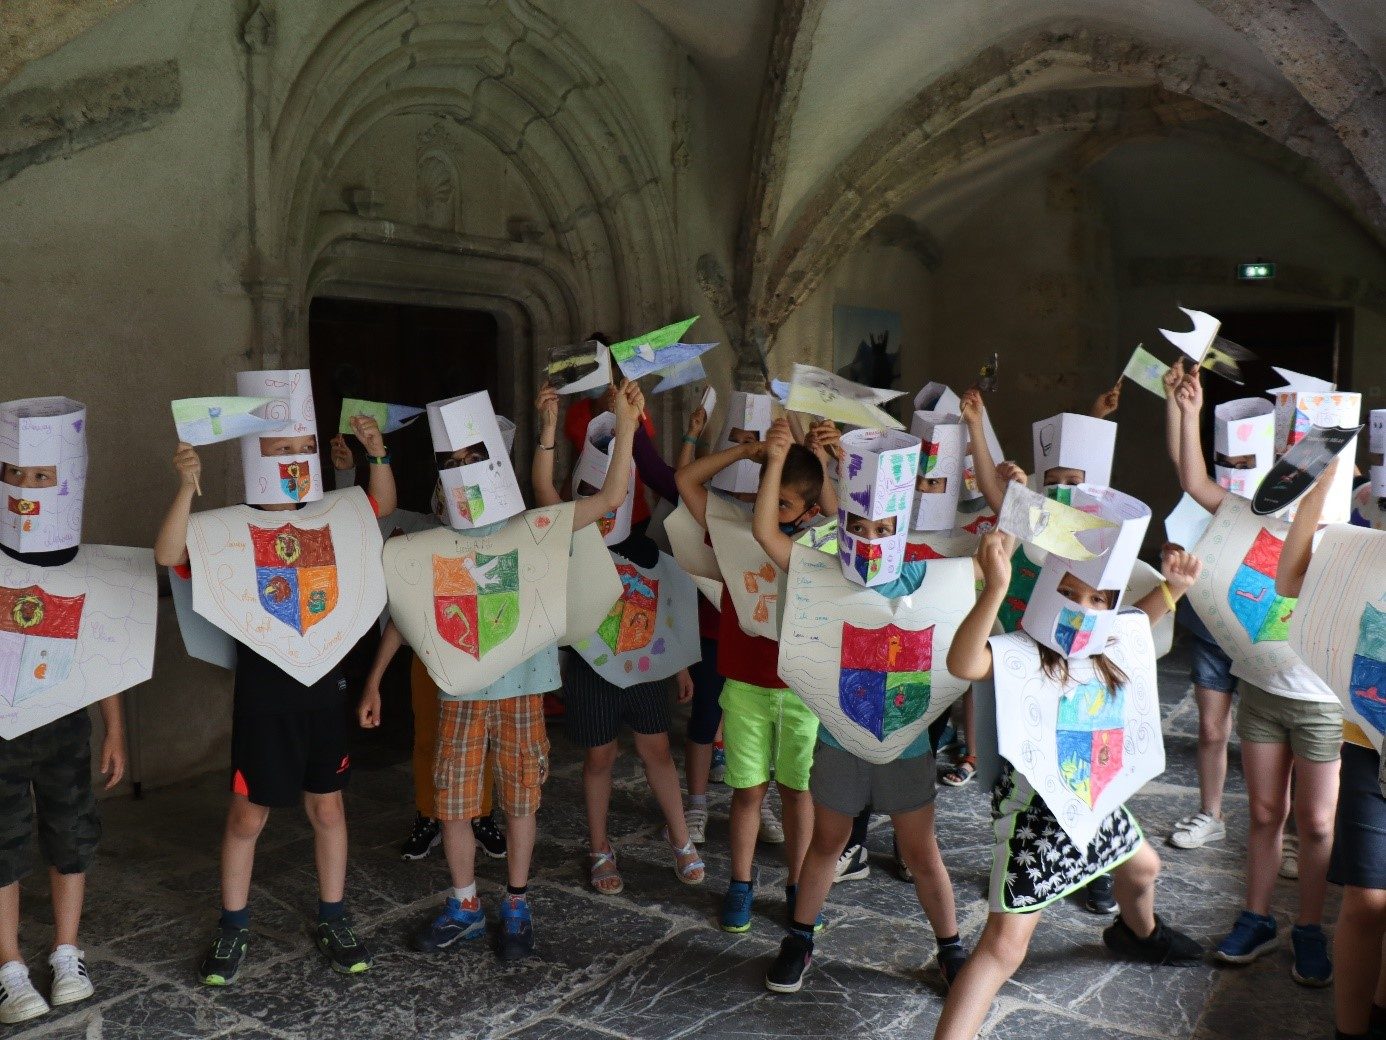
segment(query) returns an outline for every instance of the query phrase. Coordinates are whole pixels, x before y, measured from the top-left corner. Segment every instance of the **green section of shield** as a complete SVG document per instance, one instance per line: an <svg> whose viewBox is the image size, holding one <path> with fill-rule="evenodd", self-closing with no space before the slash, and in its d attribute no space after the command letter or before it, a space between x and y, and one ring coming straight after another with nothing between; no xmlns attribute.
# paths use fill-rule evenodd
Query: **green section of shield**
<svg viewBox="0 0 1386 1040"><path fill-rule="evenodd" d="M479 655L483 657L491 650L500 645L517 630L520 610L518 592L478 594L478 633Z"/></svg>
<svg viewBox="0 0 1386 1040"><path fill-rule="evenodd" d="M928 709L931 692L931 677L928 671L891 672L886 675L886 688L882 732L885 737L920 719Z"/></svg>

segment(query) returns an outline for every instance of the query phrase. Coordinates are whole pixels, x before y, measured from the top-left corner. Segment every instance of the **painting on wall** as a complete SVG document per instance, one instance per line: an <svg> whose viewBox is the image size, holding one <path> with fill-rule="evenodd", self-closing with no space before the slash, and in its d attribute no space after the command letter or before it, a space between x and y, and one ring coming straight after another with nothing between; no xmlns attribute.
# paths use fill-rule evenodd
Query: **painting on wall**
<svg viewBox="0 0 1386 1040"><path fill-rule="evenodd" d="M900 389L902 328L901 315L895 311L853 306L835 305L834 310L834 342L833 369L839 375L861 385L882 389Z"/></svg>

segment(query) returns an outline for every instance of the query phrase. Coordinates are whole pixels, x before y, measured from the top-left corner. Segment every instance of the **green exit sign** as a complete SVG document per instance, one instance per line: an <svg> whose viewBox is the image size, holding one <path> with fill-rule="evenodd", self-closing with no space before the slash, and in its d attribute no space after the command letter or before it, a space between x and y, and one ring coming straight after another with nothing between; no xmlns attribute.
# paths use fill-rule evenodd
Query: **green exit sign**
<svg viewBox="0 0 1386 1040"><path fill-rule="evenodd" d="M1237 270L1238 279L1244 281L1260 281L1273 279L1276 274L1276 264L1267 262L1239 263Z"/></svg>

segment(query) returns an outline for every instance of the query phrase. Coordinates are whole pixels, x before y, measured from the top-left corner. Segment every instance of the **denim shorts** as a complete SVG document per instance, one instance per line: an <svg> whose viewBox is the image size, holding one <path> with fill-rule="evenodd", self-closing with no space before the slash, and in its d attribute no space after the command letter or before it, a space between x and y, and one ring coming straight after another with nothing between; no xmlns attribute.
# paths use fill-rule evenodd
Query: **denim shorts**
<svg viewBox="0 0 1386 1040"><path fill-rule="evenodd" d="M1206 627L1184 600L1177 607L1177 619L1188 635L1191 661L1191 679L1196 686L1207 689L1230 694L1236 691L1237 680L1231 673L1231 660L1222 650Z"/></svg>

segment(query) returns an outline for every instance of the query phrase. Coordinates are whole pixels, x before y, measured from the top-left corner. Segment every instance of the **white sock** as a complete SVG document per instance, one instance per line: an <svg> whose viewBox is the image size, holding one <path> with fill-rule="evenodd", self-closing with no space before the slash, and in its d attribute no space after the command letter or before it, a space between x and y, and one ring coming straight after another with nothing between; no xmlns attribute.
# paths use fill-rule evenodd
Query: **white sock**
<svg viewBox="0 0 1386 1040"><path fill-rule="evenodd" d="M457 899L460 903L464 903L477 897L477 890L475 882L463 888L453 887L451 891L453 898Z"/></svg>

